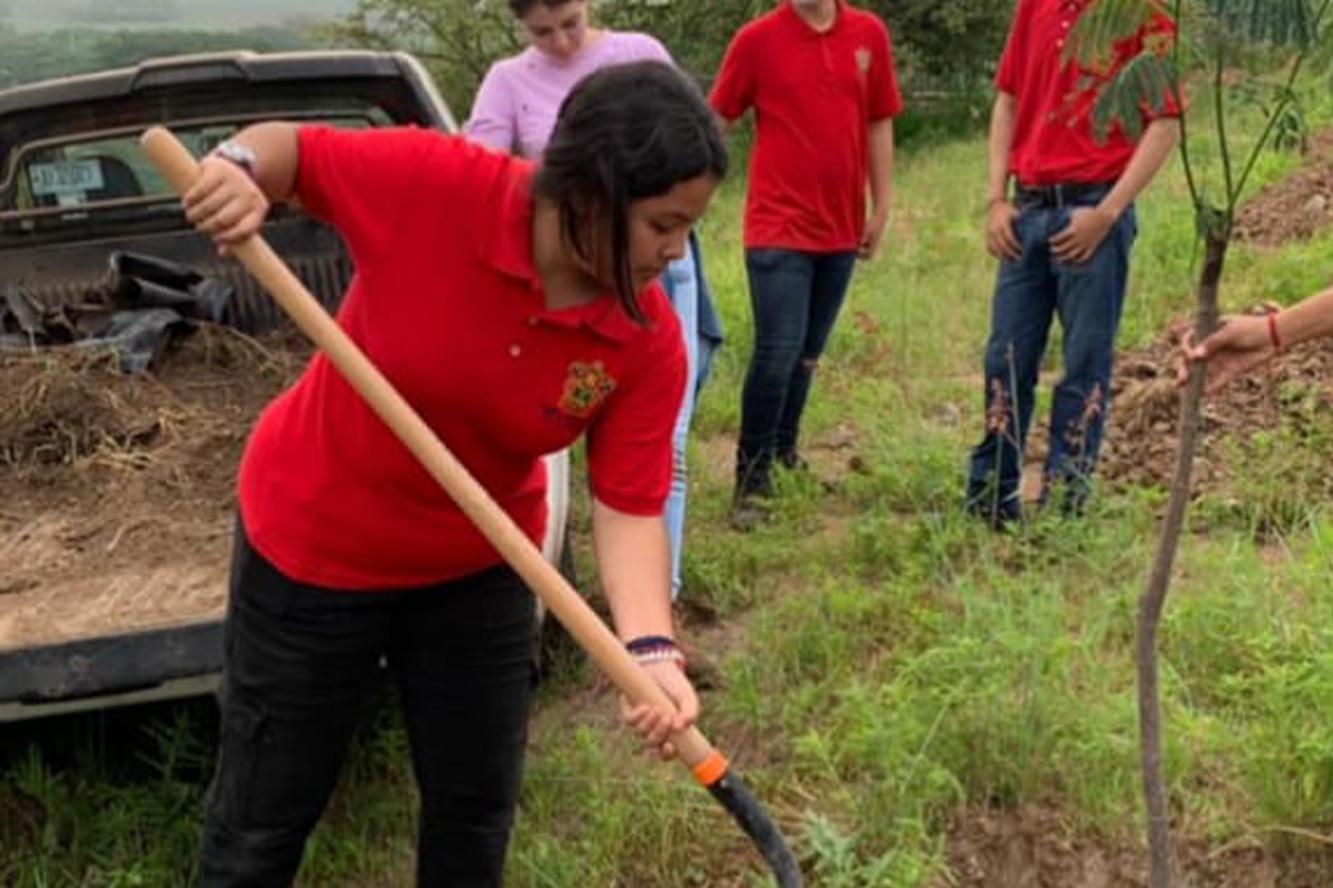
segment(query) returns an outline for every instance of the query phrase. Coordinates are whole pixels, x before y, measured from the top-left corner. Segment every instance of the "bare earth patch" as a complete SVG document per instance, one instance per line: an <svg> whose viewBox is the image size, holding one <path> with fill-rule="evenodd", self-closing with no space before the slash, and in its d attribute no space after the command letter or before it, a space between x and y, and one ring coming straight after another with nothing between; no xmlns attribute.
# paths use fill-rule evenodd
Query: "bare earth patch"
<svg viewBox="0 0 1333 888"><path fill-rule="evenodd" d="M1072 834L1056 811L1031 804L1014 811L969 810L959 815L949 827L948 860L954 878L946 883L951 888L1142 888L1147 885L1147 856L1144 850L1127 842L1095 840ZM1323 888L1333 883L1333 856L1326 851L1277 856L1244 842L1217 849L1188 843L1176 849L1178 884L1184 888Z"/></svg>
<svg viewBox="0 0 1333 888"><path fill-rule="evenodd" d="M1273 248L1289 241L1307 239L1319 230L1333 223L1333 129L1319 134L1312 139L1300 169L1293 174L1260 190L1239 209L1234 234L1239 241Z"/></svg>
<svg viewBox="0 0 1333 888"><path fill-rule="evenodd" d="M235 469L248 431L262 406L297 375L305 353L290 335L255 341L223 328L202 327L165 355L155 373L128 377L108 357L64 350L0 355L0 559L0 650L110 633L143 630L221 616L233 510Z"/></svg>
<svg viewBox="0 0 1333 888"><path fill-rule="evenodd" d="M1295 436L1316 436L1333 420L1333 341L1305 343L1282 355L1268 367L1230 385L1205 400L1202 417L1202 431L1192 477L1195 494L1219 487L1241 468L1228 463L1229 456L1243 454L1254 446L1256 433L1275 431L1284 425ZM1136 485L1168 485L1174 473L1178 435L1180 393L1174 382L1178 346L1171 337L1164 337L1146 348L1118 355L1107 430L1098 467L1098 477L1113 486ZM1039 483L1040 467L1048 446L1049 430L1043 418L1034 424L1027 450L1026 480ZM1329 478L1328 493L1333 494L1333 478Z"/></svg>
<svg viewBox="0 0 1333 888"><path fill-rule="evenodd" d="M1197 485L1206 486L1228 477L1233 470L1227 463L1226 439L1243 450L1250 445L1256 432L1276 430L1284 424L1297 435L1316 435L1316 426L1333 418L1333 343L1325 340L1300 346L1284 354L1263 371L1237 381L1207 399L1203 413L1202 459L1195 462ZM1111 412L1112 440L1106 465L1109 477L1130 480L1168 481L1173 470L1178 436L1178 392L1173 385L1175 345L1167 340L1123 359L1117 397Z"/></svg>

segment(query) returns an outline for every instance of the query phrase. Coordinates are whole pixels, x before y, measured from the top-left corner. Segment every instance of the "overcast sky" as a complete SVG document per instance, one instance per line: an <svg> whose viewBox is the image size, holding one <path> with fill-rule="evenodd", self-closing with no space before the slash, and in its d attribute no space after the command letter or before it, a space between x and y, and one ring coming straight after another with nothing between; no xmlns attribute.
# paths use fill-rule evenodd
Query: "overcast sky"
<svg viewBox="0 0 1333 888"><path fill-rule="evenodd" d="M249 25L274 24L296 16L332 17L347 12L355 6L355 0L0 0L0 7L10 7L17 24L24 27L47 27L67 25L82 18L81 11L118 6L126 10L162 8L176 12L159 23L165 27L243 27ZM135 26L153 25L157 22L140 21Z"/></svg>

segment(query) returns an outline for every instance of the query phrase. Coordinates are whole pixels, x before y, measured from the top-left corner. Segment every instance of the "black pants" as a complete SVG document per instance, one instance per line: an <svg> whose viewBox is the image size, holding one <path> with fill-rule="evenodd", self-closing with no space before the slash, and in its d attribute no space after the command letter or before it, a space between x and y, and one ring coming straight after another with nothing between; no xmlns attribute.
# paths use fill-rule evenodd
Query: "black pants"
<svg viewBox="0 0 1333 888"><path fill-rule="evenodd" d="M286 888L295 876L306 840L326 805L382 658L386 659L403 701L413 763L422 801L419 823L417 879L419 888L488 888L502 884L505 854L519 791L530 695L534 677L535 621L533 596L511 569L497 568L442 585L403 591L347 592L308 586L289 579L264 560L238 531L226 628L221 747L204 830L199 888Z"/></svg>

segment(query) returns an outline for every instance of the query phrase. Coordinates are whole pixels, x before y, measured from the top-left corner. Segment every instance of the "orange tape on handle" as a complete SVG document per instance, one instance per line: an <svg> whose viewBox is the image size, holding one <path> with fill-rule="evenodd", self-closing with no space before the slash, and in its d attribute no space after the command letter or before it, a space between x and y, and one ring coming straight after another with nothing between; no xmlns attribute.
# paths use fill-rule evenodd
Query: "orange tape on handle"
<svg viewBox="0 0 1333 888"><path fill-rule="evenodd" d="M706 787L710 787L722 779L729 769L729 761L714 747L701 763L693 767L692 773L697 782Z"/></svg>

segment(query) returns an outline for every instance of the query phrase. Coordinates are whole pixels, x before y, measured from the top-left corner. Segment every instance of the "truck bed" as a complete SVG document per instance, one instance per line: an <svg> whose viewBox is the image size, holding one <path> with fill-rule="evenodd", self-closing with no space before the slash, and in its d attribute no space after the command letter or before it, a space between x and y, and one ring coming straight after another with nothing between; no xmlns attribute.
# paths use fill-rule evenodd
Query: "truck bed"
<svg viewBox="0 0 1333 888"><path fill-rule="evenodd" d="M225 579L234 515L234 472L246 436L261 407L296 376L309 350L293 333L271 333L255 339L229 328L204 325L178 342L150 375L122 375L109 357L48 350L30 355L0 355L0 522L0 654L219 621L225 604Z"/></svg>
<svg viewBox="0 0 1333 888"><path fill-rule="evenodd" d="M174 194L136 147L144 127L167 124L199 155L258 119L280 119L355 128L412 125L453 132L454 121L420 62L402 53L332 51L276 54L221 53L148 60L139 66L0 90L0 296L9 313L0 345L0 722L78 708L94 708L205 691L221 669L225 582L234 522L234 475L243 443L260 408L295 377L310 352L254 281L188 226ZM231 285L232 295L218 326L202 326L142 376L124 376L113 357L51 348L15 355L26 334L43 343L70 338L93 293L119 293L123 269L115 258L128 254L151 257ZM274 207L263 230L266 240L320 301L333 308L353 271L336 233L294 207Z"/></svg>

